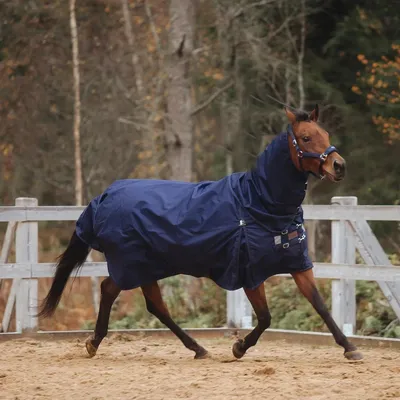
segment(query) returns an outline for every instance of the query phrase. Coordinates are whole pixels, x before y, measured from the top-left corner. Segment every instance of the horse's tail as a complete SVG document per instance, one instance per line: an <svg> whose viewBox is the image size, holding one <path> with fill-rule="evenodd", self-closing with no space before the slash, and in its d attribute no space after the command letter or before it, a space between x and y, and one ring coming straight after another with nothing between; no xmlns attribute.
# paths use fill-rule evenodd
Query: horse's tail
<svg viewBox="0 0 400 400"><path fill-rule="evenodd" d="M50 289L42 304L41 309L38 316L50 317L54 313L59 303L69 277L74 270L80 268L85 261L91 248L77 236L75 230L64 253L59 256L54 278Z"/></svg>

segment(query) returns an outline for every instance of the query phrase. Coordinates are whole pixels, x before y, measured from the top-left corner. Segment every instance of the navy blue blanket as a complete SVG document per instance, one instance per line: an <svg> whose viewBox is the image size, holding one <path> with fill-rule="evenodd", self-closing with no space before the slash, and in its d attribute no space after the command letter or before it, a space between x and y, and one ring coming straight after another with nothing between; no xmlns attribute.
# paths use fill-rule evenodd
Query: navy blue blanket
<svg viewBox="0 0 400 400"><path fill-rule="evenodd" d="M225 289L254 288L272 275L304 270L313 267L308 255L303 224L303 212L300 206L305 196L307 175L294 167L290 157L287 133L281 133L258 158L256 167L251 171L233 174L217 181L195 183L155 180L120 180L113 183L104 193L92 200L76 223L76 234L91 247L105 253L110 276L121 289L130 289L177 274L185 274L197 277L208 277ZM297 230L297 237L289 234Z"/></svg>

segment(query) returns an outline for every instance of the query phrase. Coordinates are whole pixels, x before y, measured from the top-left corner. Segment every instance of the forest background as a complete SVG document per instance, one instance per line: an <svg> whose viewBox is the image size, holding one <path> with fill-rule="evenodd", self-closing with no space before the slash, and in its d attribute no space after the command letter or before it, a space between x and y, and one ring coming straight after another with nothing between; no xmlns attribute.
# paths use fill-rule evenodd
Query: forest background
<svg viewBox="0 0 400 400"><path fill-rule="evenodd" d="M230 173L251 168L258 154L287 124L281 105L270 97L300 109L311 110L317 102L321 108L321 122L348 163L348 177L340 186L314 180L310 182L306 203L327 205L333 195L357 196L359 204L399 204L400 200L400 31L400 3L394 0L371 1L314 0L30 0L1 0L0 8L0 204L13 205L17 197L36 197L41 205L64 205L85 204L117 178L156 178L198 181L218 179ZM162 283L173 317L184 326L223 326L226 322L225 292L206 280L171 278ZM266 287L275 328L325 331L321 321L288 279L272 278ZM359 281L357 285L357 333L400 337L400 325L375 283ZM74 329L93 326L96 311L92 304L90 279L79 278L73 290L64 298L54 320L40 322L42 329ZM112 314L112 327L157 327L159 323L148 315L138 291L122 295ZM40 261L52 261L66 245L73 230L73 223L40 223ZM310 251L314 260L330 262L330 224L321 222L308 225ZM400 224L377 222L371 226L394 264L400 264ZM10 284L5 281L0 292L0 317L3 312ZM319 287L330 303L330 280L319 280ZM40 280L41 295L47 291L51 280Z"/></svg>

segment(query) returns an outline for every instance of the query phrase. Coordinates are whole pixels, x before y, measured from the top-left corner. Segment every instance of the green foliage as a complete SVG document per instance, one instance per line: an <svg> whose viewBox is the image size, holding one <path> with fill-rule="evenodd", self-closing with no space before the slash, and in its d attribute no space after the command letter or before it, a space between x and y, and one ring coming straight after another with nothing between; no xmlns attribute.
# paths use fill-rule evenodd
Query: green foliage
<svg viewBox="0 0 400 400"><path fill-rule="evenodd" d="M280 279L278 284L272 285L267 285L267 293L268 303L272 317L271 327L278 329L321 331L327 331L321 318L316 313L310 303L300 294L296 285L293 280L284 279ZM318 286L322 296L327 301L328 307L330 302L330 287L329 283L323 282L319 282Z"/></svg>
<svg viewBox="0 0 400 400"><path fill-rule="evenodd" d="M299 106L299 46L301 31L301 17L306 14L306 46L302 68L306 97L304 107L309 111L317 101L321 106L321 120L348 163L348 176L342 185L321 184L313 193L313 203L327 203L333 194L356 195L360 204L400 204L400 164L398 160L400 140L389 143L373 122L373 116L398 117L393 108L367 101L351 90L365 73L365 59L380 63L383 56L394 57L393 46L399 38L400 3L393 1L307 0L305 14L301 9L301 1L283 0L253 7L253 0L205 0L200 4L196 37L195 68L189 70L198 100L204 100L228 79L235 83L194 118L199 146L195 149L197 174L203 179L218 179L226 174L226 153L232 152L234 170L243 170L252 166L257 155L274 135L287 124L281 106L268 96L274 97L295 107ZM40 204L70 204L74 196L73 179L72 101L73 95L68 4L64 1L48 2L2 1L0 5L2 20L0 47L1 72L0 77L0 191L1 203L12 204L18 196L35 196ZM116 178L127 178L139 161L148 132L140 116L143 104L159 102L164 111L165 93L158 92L168 80L168 64L161 56L169 54L166 45L168 4L155 0L151 6L162 49L156 57L147 47L153 40L149 22L143 7L135 2L132 23L135 36L135 54L145 74L144 84L149 87L145 100L136 98L135 74L132 69L132 55L121 21L120 2L93 1L77 2L80 54L82 109L82 148L86 198L90 199ZM194 281L175 277L163 282L163 290L172 315L183 326L222 326L225 322L225 293L207 280ZM293 282L283 280L278 284L268 286L268 296L273 318L272 323L275 328L322 330L326 329L308 302L300 296ZM357 282L357 328L359 333L398 337L400 328L376 284L368 282ZM112 320L111 327L157 327L161 324L147 313L142 296L138 295L133 299L132 312L118 320ZM392 263L399 263L396 245L400 238L398 223L375 222L371 225L383 245L390 248ZM43 241L43 250L50 252L67 244ZM319 284L324 298L330 303L330 284L326 282ZM163 125L161 120L157 128L157 138L163 137ZM222 17L214 10L217 3L222 5ZM232 133L232 143L227 143L225 132ZM390 71L394 77L398 72L398 63ZM226 110L227 119L220 118ZM134 22L140 16L142 23Z"/></svg>
<svg viewBox="0 0 400 400"><path fill-rule="evenodd" d="M382 336L385 334L385 330L392 322L396 320L396 316L390 307L386 299L383 295L376 282L357 281L356 287L357 309L357 323L358 333L364 335L375 335Z"/></svg>
<svg viewBox="0 0 400 400"><path fill-rule="evenodd" d="M197 280L180 277L173 277L163 281L164 295L167 305L174 320L184 328L196 328L221 327L226 324L226 301L225 292L210 281L205 279ZM293 330L328 332L324 323L308 301L300 294L293 280L279 278L266 285L268 303L272 317L271 328ZM387 302L382 293L374 282L358 281L356 285L357 317L357 334L387 337L400 338L400 324ZM158 320L147 312L143 296L138 291L132 301L133 311L119 320L111 318L110 329L157 328L164 327ZM318 280L318 288L328 307L331 308L331 285L329 280ZM95 321L89 321L84 324L83 329L94 329ZM253 315L255 322L257 318Z"/></svg>
<svg viewBox="0 0 400 400"><path fill-rule="evenodd" d="M390 329L385 329L384 336L384 337L391 338L400 338L400 324L397 320L397 324L396 326L394 325L389 328Z"/></svg>
<svg viewBox="0 0 400 400"><path fill-rule="evenodd" d="M310 304L304 297L300 295L294 281L282 279L280 283L271 287L267 284L267 295L272 316L272 328L301 330L310 331L328 331L322 320L316 313ZM356 286L357 320L357 334L364 335L370 335L390 337L398 337L399 330L396 324L396 316L390 307L386 299L375 282L357 281ZM318 280L318 288L329 309L331 308L331 285L329 281L325 281Z"/></svg>
<svg viewBox="0 0 400 400"><path fill-rule="evenodd" d="M338 1L335 8L330 15L317 14L322 24L334 27L325 41L322 54L326 62L322 71L325 80L333 83L342 94L347 111L343 116L341 131L344 139L340 149L347 159L349 168L349 175L339 191L357 195L361 204L396 204L399 198L400 188L397 177L400 172L397 156L400 147L400 143L387 144L387 134L381 134L379 126L375 125L377 115L396 116L396 111L392 108L385 106L384 111L379 103L360 98L357 89L359 79L365 75L365 64L369 60L380 60L391 53L393 45L398 39L399 5L390 0L375 2L364 0L357 2ZM393 226L390 232L399 235ZM312 20L319 24L316 17Z"/></svg>
<svg viewBox="0 0 400 400"><path fill-rule="evenodd" d="M216 327L220 327L225 324L226 316L226 297L225 292L208 279L193 279L188 277L177 276L166 279L160 282L164 299L171 315L176 323L183 327L197 328ZM156 318L147 311L144 298L140 292L136 292L133 297L132 304L133 311L122 318L117 320L111 314L110 325L110 329L143 329L164 328L165 326ZM95 321L88 321L84 324L82 329L94 329Z"/></svg>
<svg viewBox="0 0 400 400"><path fill-rule="evenodd" d="M367 316L363 323L361 330L362 334L365 335L377 334L378 333L382 330L382 323L377 317L370 315L368 316Z"/></svg>

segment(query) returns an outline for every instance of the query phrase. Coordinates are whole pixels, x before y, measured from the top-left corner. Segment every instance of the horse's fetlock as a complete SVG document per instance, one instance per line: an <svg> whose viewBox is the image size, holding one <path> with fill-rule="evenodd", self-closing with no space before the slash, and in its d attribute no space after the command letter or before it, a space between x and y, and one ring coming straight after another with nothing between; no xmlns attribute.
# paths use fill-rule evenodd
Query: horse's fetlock
<svg viewBox="0 0 400 400"><path fill-rule="evenodd" d="M184 343L184 344L188 349L193 351L198 352L201 348L197 342L193 341L194 342Z"/></svg>
<svg viewBox="0 0 400 400"><path fill-rule="evenodd" d="M348 341L346 337L346 336L342 335L344 336L339 337L336 341L337 344L345 349L347 350L345 351L353 350L353 348L356 349L356 347L350 343Z"/></svg>

